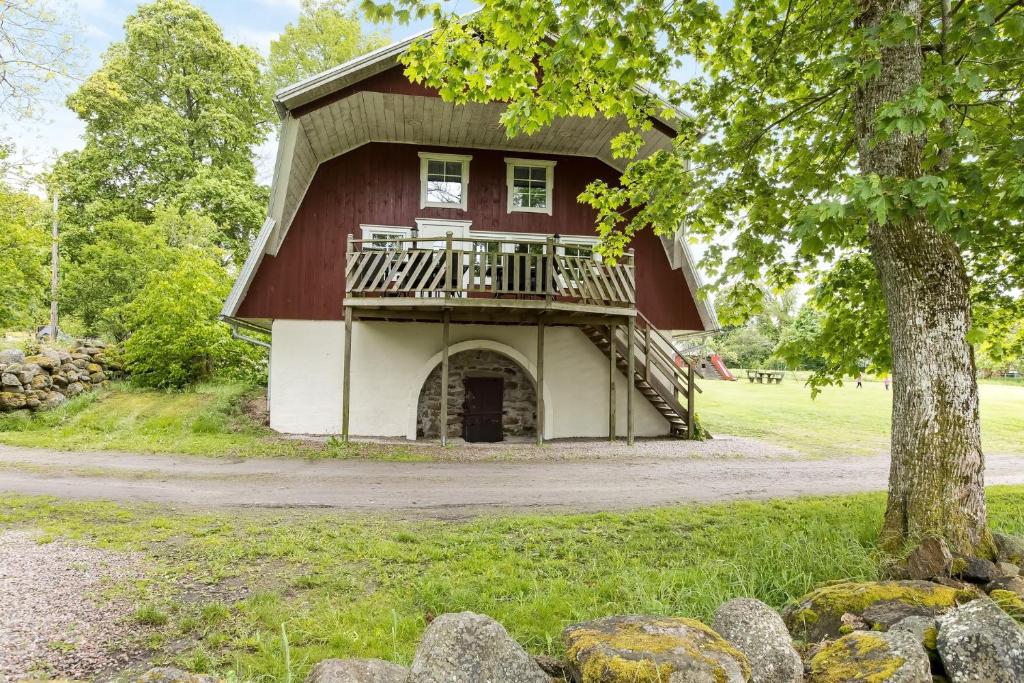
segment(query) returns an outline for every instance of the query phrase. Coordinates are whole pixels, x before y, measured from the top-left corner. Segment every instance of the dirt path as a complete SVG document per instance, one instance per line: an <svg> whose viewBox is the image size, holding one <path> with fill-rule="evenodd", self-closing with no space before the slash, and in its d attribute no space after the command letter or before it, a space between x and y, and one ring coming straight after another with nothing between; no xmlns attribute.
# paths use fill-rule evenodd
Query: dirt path
<svg viewBox="0 0 1024 683"><path fill-rule="evenodd" d="M464 517L489 511L538 509L590 511L634 508L694 501L706 502L884 490L888 469L887 457L860 457L838 460L739 458L722 459L656 458L607 459L566 461L411 463L360 460L318 461L287 459L257 459L239 460L112 453L74 453L0 446L0 492L52 495L65 498L194 505L205 507L318 507L367 512L389 511L416 516L445 518ZM990 456L986 478L989 484L1024 484L1024 456Z"/></svg>

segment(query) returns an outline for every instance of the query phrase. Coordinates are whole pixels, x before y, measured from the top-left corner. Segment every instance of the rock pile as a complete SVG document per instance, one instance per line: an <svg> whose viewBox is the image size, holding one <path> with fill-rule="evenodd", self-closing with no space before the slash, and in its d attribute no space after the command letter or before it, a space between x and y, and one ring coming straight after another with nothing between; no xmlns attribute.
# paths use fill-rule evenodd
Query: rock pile
<svg viewBox="0 0 1024 683"><path fill-rule="evenodd" d="M105 344L98 342L83 343L79 342L68 351L46 349L37 354L27 356L20 350L0 350L0 412L24 409L33 410L58 406L67 399L99 386L107 386L110 380L119 377L122 369L119 364L107 357Z"/></svg>
<svg viewBox="0 0 1024 683"><path fill-rule="evenodd" d="M1018 539L997 536L998 562L951 556L941 543L926 542L908 564L908 572L919 576L907 580L832 584L818 589L794 602L781 616L765 604L750 598L734 599L718 607L711 626L689 618L656 616L611 616L568 626L563 633L565 661L546 656L533 658L492 618L467 612L439 616L427 628L409 668L371 659L326 660L314 666L305 683L549 683L556 680L577 683L795 683L1020 683L1024 678L1024 599L1018 568L1024 556L1024 544ZM180 671L181 678L143 679L182 683L199 681Z"/></svg>

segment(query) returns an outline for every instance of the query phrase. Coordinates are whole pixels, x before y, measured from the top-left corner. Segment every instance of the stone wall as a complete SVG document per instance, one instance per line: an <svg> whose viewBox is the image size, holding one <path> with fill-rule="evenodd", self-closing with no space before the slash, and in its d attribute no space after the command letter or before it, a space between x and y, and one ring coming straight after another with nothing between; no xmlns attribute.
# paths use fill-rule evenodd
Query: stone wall
<svg viewBox="0 0 1024 683"><path fill-rule="evenodd" d="M20 350L0 350L0 411L4 412L24 409L33 410L58 406L69 398L99 386L104 386L121 374L120 365L108 359L105 354L105 345L99 342L77 343L69 351L49 349L42 350L39 354L27 356Z"/></svg>
<svg viewBox="0 0 1024 683"><path fill-rule="evenodd" d="M455 354L449 358L448 437L461 437L463 426L464 379L476 377L500 377L504 379L503 433L507 436L528 436L536 434L536 391L531 378L516 362L497 352L486 350L473 350ZM417 411L417 437L439 438L439 428L441 397L440 365L430 373L421 390Z"/></svg>

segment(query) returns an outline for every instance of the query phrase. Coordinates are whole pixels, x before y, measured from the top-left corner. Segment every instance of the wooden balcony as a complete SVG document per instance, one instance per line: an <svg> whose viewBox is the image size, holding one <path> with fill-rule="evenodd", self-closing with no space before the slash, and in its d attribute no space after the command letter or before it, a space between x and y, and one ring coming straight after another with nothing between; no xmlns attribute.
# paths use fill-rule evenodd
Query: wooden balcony
<svg viewBox="0 0 1024 683"><path fill-rule="evenodd" d="M490 319L525 318L532 312L546 311L597 316L633 316L637 313L634 262L631 250L613 265L577 244L563 244L553 236L541 241L454 237L450 232L443 238L395 238L368 240L349 239L346 260L346 307L355 308L360 317L395 317L394 310L462 312L467 319L488 310ZM386 315L366 315L371 310L392 312Z"/></svg>

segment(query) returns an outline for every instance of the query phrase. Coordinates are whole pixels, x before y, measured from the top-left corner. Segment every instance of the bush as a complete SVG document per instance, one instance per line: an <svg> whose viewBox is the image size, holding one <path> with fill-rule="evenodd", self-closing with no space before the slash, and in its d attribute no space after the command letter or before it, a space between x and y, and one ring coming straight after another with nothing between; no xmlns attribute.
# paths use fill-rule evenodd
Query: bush
<svg viewBox="0 0 1024 683"><path fill-rule="evenodd" d="M181 388L216 375L253 380L265 370L265 355L263 350L232 338L229 327L217 318L222 303L230 288L229 276L219 263L199 249L190 248L182 250L174 266L166 271L153 273L134 301L125 307L127 327L132 333L123 346L125 365L135 383L158 388Z"/></svg>

